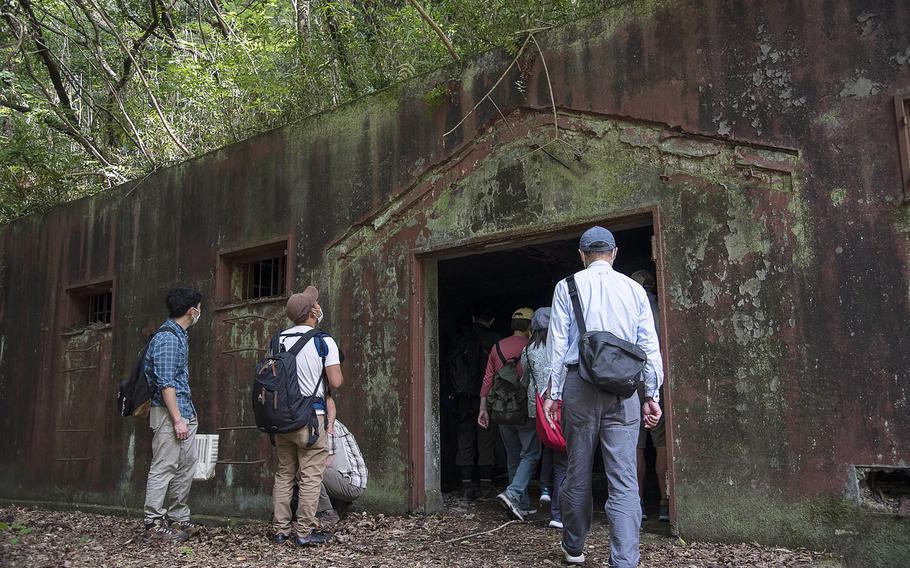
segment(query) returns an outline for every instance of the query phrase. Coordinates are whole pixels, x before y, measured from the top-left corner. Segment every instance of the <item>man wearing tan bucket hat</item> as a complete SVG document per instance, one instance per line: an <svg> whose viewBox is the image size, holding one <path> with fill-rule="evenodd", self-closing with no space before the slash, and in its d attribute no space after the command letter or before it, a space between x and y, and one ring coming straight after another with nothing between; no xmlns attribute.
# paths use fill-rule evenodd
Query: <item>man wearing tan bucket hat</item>
<svg viewBox="0 0 910 568"><path fill-rule="evenodd" d="M326 395L326 382L331 389L339 388L343 381L338 346L332 337L316 328L323 318L323 310L319 303L319 292L313 285L289 297L286 308L287 317L296 325L280 333L273 342L273 347L290 351L299 340L306 342L296 355L298 384L303 397L315 397L314 409L318 417L317 432L311 432L311 427L305 426L296 431L274 434L278 460L273 491L275 542L281 544L291 540L300 547L327 542L333 538L331 534L318 531L317 505L328 452L328 435L325 431ZM292 521L291 501L293 488L299 471L299 496L296 521ZM312 442L313 433L318 434L316 440Z"/></svg>

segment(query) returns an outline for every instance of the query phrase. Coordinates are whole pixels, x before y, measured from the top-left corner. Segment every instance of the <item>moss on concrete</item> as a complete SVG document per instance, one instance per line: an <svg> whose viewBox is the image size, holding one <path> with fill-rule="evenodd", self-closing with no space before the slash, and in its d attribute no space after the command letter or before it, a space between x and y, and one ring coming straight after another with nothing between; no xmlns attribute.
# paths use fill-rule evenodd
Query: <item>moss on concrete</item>
<svg viewBox="0 0 910 568"><path fill-rule="evenodd" d="M905 567L910 554L910 519L864 512L855 505L842 499L829 497L811 498L791 502L779 494L731 487L718 478L711 483L704 479L677 484L676 506L679 518L678 528L682 537L688 540L706 540L730 542L753 542L781 546L804 546L819 550L831 551L843 556L847 566L892 568Z"/></svg>

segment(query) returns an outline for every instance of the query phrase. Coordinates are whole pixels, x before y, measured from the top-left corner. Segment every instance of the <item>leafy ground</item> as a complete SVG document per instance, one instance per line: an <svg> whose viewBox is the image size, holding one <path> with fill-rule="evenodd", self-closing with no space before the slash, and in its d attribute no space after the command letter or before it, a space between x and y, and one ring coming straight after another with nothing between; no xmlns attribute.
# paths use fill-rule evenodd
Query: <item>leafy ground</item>
<svg viewBox="0 0 910 568"><path fill-rule="evenodd" d="M268 526L263 521L234 526L212 527L185 543L143 542L140 521L121 517L16 507L0 507L0 567L143 567L147 566L191 568L298 567L376 568L381 567L514 567L563 565L558 549L559 532L545 528L546 516L539 514L527 523L512 523L500 529L466 539L458 538L499 527L507 520L492 501L466 506L455 502L441 515L398 517L353 513L336 528L338 542L314 550L272 544L267 540ZM836 562L817 552L764 547L752 544L726 545L703 543L685 543L672 537L645 532L642 538L642 566L706 567L773 566L839 566ZM586 551L589 566L605 566L608 558L608 530L602 514L598 514Z"/></svg>

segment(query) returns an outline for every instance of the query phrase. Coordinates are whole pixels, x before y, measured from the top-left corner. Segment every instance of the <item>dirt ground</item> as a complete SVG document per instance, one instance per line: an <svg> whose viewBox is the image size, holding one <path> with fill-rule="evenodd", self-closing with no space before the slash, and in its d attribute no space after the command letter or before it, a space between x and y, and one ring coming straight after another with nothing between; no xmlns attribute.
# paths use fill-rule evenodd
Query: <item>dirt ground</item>
<svg viewBox="0 0 910 568"><path fill-rule="evenodd" d="M69 511L65 512L12 506L0 507L0 567L112 567L249 568L306 567L367 568L390 567L519 567L564 565L558 547L560 532L545 527L549 516L539 513L526 523L512 523L482 535L463 537L497 528L507 522L503 511L490 501L467 505L460 502L450 502L445 513L431 516L390 517L379 514L353 513L335 527L337 542L314 549L271 544L267 522L255 522L226 526L212 526L185 543L144 542L141 520ZM792 567L815 566L837 567L840 563L819 552L764 547L753 544L728 545L705 543L687 543L672 537L654 521L650 526L666 534L642 533L641 566L702 567L780 566ZM606 566L609 553L609 532L603 513L598 514L585 552L588 566Z"/></svg>

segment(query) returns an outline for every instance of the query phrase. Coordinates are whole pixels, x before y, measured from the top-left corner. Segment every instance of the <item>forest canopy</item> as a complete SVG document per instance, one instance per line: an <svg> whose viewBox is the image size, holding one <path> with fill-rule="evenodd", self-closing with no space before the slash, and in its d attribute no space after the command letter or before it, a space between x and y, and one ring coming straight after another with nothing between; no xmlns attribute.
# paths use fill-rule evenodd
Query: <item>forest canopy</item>
<svg viewBox="0 0 910 568"><path fill-rule="evenodd" d="M0 223L115 186L155 170L370 93L443 64L463 62L469 56L498 45L515 51L520 30L560 24L622 2L579 0L389 0L0 0Z"/></svg>

